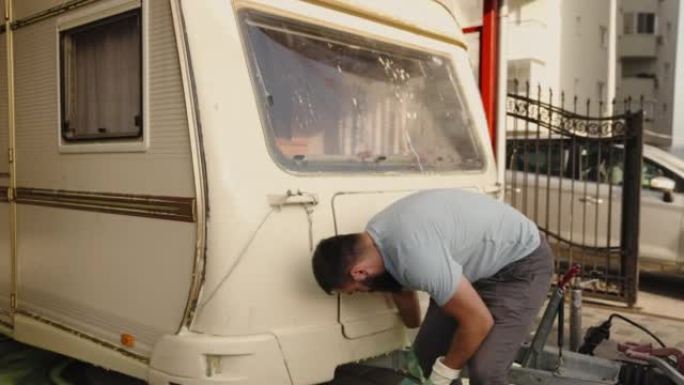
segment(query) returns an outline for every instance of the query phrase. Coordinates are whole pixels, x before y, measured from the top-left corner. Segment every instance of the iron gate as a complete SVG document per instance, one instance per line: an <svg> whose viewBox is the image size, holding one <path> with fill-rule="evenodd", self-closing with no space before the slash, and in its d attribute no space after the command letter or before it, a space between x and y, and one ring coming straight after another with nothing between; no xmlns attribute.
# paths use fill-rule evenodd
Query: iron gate
<svg viewBox="0 0 684 385"><path fill-rule="evenodd" d="M528 85L523 94L510 93L507 100L506 200L537 223L554 250L556 273L561 274L570 264L579 263L582 267L580 278L586 294L633 305L636 301L638 282L639 225L642 147L642 112L630 112L631 101L608 105L587 101L580 106L577 97L571 100L567 109L564 95L560 94L560 105L553 105L554 97L550 90L542 101L542 91L538 87L536 97L531 97ZM623 113L603 116L619 107Z"/></svg>

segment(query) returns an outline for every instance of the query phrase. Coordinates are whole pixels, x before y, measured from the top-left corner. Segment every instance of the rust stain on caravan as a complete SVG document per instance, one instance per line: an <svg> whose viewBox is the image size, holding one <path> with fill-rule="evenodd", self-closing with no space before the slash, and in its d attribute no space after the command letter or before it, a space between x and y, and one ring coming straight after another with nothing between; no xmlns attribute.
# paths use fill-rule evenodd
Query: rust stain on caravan
<svg viewBox="0 0 684 385"><path fill-rule="evenodd" d="M150 363L148 358L125 349L99 339L83 332L78 331L62 324L45 318L26 310L18 309L16 313L56 328L102 346L115 351L123 355L134 359L146 364Z"/></svg>
<svg viewBox="0 0 684 385"><path fill-rule="evenodd" d="M399 19L393 18L361 8L353 6L338 0L302 0L302 1L331 9L354 16L363 18L375 22L416 34L457 46L467 49L467 45L462 41L446 34L429 30L408 22ZM440 6L444 6L441 3L437 2ZM453 17L451 13L448 14Z"/></svg>

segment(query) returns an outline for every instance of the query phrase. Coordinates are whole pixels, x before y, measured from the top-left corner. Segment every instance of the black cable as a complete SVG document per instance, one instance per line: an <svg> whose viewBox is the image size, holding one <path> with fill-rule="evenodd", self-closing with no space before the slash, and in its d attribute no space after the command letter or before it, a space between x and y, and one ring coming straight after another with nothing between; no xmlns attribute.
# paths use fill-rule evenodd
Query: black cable
<svg viewBox="0 0 684 385"><path fill-rule="evenodd" d="M667 346L654 334L646 328L645 327L630 319L626 317L616 313L612 313L607 321L611 322L612 318L615 317L619 318L642 330L658 342L663 348Z"/></svg>

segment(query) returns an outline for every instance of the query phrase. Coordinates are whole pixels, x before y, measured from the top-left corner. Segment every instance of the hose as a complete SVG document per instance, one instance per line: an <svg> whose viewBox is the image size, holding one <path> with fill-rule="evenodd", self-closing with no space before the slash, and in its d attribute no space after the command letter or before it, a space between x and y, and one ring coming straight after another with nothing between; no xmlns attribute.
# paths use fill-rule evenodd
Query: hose
<svg viewBox="0 0 684 385"><path fill-rule="evenodd" d="M622 315L616 313L612 313L609 317L608 321L611 322L614 317L617 318L621 319L626 322L638 328L646 333L650 336L662 346L660 347L666 347L662 340L661 340L654 334L645 327L634 321Z"/></svg>
<svg viewBox="0 0 684 385"><path fill-rule="evenodd" d="M613 318L618 318L640 329L649 335L663 347L667 347L658 337L645 327L638 323L622 315L614 313L609 316L609 318L598 326L590 327L585 334L583 343L578 350L579 353L584 354L593 355L594 350L602 341L608 339L610 335L610 330Z"/></svg>

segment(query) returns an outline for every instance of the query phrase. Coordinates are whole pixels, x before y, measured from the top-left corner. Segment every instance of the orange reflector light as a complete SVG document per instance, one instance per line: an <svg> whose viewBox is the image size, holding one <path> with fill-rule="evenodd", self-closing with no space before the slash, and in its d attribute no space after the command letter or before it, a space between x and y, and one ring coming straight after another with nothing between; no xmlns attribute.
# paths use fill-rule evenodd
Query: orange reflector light
<svg viewBox="0 0 684 385"><path fill-rule="evenodd" d="M121 334L121 338L120 340L122 345L126 347L131 348L134 346L135 342L135 337L129 334Z"/></svg>

